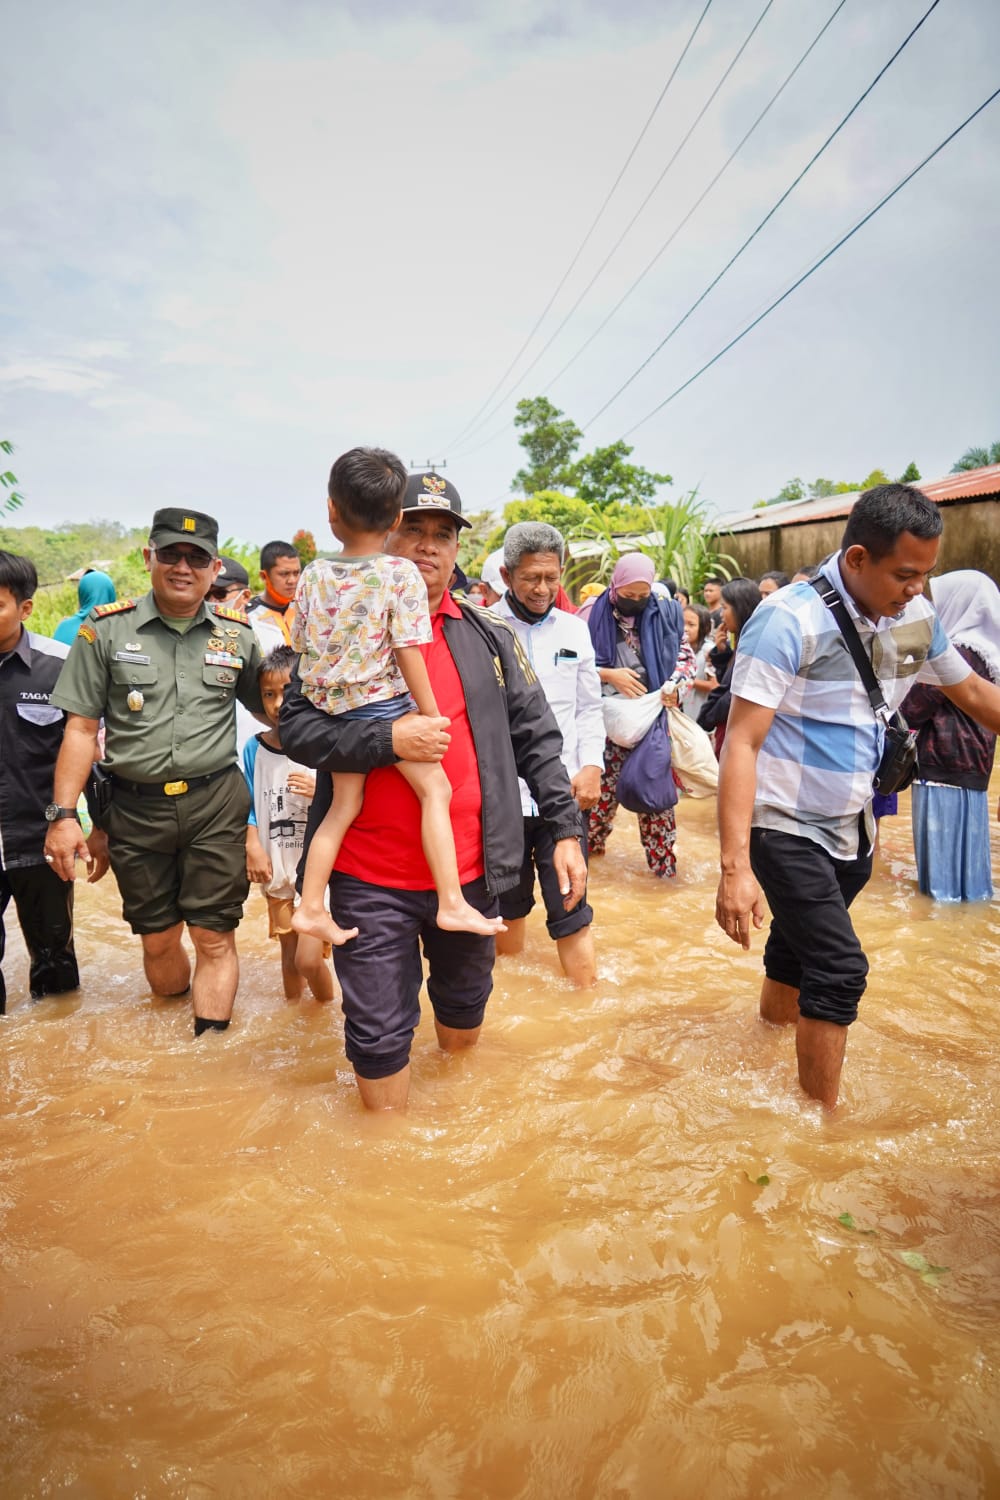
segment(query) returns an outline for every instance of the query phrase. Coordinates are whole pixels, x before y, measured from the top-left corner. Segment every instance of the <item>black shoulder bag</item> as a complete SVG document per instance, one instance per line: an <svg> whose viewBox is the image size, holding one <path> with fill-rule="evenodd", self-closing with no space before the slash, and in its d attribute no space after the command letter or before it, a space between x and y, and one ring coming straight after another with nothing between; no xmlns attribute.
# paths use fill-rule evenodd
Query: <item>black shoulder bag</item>
<svg viewBox="0 0 1000 1500"><path fill-rule="evenodd" d="M864 648L853 621L837 588L821 575L810 582L833 616L843 636L868 695L875 717L884 726L885 734L883 754L873 779L874 788L885 797L906 789L914 779L918 771L915 731L910 730L901 714L888 709L870 658Z"/></svg>

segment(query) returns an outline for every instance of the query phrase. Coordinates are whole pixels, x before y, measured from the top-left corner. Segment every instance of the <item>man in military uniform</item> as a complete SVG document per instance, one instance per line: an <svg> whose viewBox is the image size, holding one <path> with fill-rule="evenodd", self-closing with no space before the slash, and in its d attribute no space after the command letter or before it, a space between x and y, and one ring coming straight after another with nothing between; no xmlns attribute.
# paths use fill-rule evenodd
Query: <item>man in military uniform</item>
<svg viewBox="0 0 1000 1500"><path fill-rule="evenodd" d="M67 712L67 725L56 769L45 856L61 879L74 879L76 857L89 858L74 810L97 754L97 732L102 716L106 725L105 769L111 775L111 802L104 821L125 918L142 940L145 974L154 993L169 997L187 992L191 969L181 939L186 922L196 953L193 987L195 1034L228 1026L239 979L234 935L248 891L245 848L249 795L235 756L235 699L258 714L262 708L258 685L259 649L244 613L204 601L220 569L217 521L197 512L171 508L156 511L144 557L152 588L143 598L97 607L82 625L50 701Z"/></svg>

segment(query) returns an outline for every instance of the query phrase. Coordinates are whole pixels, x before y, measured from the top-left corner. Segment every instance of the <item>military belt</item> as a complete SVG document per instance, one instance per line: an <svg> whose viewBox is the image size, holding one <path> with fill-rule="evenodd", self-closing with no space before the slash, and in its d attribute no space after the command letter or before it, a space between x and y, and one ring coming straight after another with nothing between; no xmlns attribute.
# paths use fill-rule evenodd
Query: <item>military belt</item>
<svg viewBox="0 0 1000 1500"><path fill-rule="evenodd" d="M210 783L236 768L234 762L208 774L165 782L145 783L130 781L112 772L111 778L115 786L139 797L175 797Z"/></svg>

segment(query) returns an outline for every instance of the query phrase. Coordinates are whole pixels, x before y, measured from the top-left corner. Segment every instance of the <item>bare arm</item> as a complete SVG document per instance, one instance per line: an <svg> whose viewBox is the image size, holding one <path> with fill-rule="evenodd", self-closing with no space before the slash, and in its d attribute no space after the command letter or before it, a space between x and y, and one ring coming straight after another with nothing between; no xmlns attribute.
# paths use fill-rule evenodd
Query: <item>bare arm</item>
<svg viewBox="0 0 1000 1500"><path fill-rule="evenodd" d="M720 766L718 804L721 873L716 904L716 919L727 935L747 950L750 945L751 919L754 927L759 928L764 920L761 893L751 870L749 857L750 831L756 788L756 764L759 751L773 720L775 710L733 697Z"/></svg>
<svg viewBox="0 0 1000 1500"><path fill-rule="evenodd" d="M421 649L417 646L394 647L394 656L407 687L417 706L418 711L427 717L436 718L440 716Z"/></svg>
<svg viewBox="0 0 1000 1500"><path fill-rule="evenodd" d="M941 686L940 690L947 698L972 719L995 734L1000 734L1000 687L981 677L975 672L971 672L960 683L949 686Z"/></svg>
<svg viewBox="0 0 1000 1500"><path fill-rule="evenodd" d="M53 800L62 807L75 807L96 759L99 720L69 713L62 743L55 767ZM45 843L46 857L55 873L64 880L71 881L75 878L75 862L78 857L90 864L93 857L76 818L66 818L49 825Z"/></svg>
<svg viewBox="0 0 1000 1500"><path fill-rule="evenodd" d="M643 696L647 690L639 677L631 668L623 667L597 669L601 682L610 685L622 696L629 698Z"/></svg>

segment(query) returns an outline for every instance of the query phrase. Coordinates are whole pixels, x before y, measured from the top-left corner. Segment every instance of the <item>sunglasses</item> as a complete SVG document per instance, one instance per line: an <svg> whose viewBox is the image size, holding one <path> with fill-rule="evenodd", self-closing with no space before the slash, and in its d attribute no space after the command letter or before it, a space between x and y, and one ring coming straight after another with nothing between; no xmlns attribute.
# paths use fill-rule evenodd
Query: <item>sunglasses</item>
<svg viewBox="0 0 1000 1500"><path fill-rule="evenodd" d="M211 587L208 594L209 599L220 602L224 601L232 595L236 593L242 592L242 586L238 584L228 584Z"/></svg>
<svg viewBox="0 0 1000 1500"><path fill-rule="evenodd" d="M214 560L207 552L196 548L184 548L174 545L169 545L161 547L153 544L153 549L159 561L169 566L173 566L182 561L186 562L193 570L203 570L211 566Z"/></svg>

